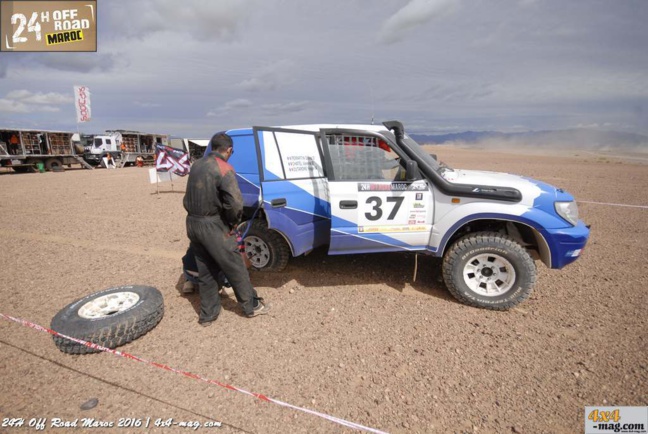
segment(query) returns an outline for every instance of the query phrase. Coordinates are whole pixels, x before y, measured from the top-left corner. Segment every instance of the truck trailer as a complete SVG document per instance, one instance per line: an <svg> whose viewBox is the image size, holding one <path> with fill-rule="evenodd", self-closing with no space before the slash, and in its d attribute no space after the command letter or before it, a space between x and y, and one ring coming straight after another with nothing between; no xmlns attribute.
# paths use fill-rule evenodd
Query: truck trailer
<svg viewBox="0 0 648 434"><path fill-rule="evenodd" d="M46 170L63 170L65 165L69 167L73 164L79 164L86 168L91 168L83 158L83 148L80 143L79 135L71 132L39 130L13 129L0 129L0 167L12 167L14 171L21 173L35 171L37 166L41 166Z"/></svg>

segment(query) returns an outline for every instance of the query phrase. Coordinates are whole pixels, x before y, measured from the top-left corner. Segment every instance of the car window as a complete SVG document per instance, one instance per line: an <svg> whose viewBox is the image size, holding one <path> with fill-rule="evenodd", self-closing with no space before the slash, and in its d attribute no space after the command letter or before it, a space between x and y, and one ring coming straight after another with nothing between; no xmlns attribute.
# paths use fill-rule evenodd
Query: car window
<svg viewBox="0 0 648 434"><path fill-rule="evenodd" d="M398 155L391 149L387 143L378 137L341 134L334 134L326 136L326 141L330 154L335 180L378 180L391 181L400 179L402 172Z"/></svg>
<svg viewBox="0 0 648 434"><path fill-rule="evenodd" d="M283 166L285 174L285 179L319 178L324 177L324 172L316 136L312 134L299 134L291 132L283 132L277 131L275 136Z"/></svg>

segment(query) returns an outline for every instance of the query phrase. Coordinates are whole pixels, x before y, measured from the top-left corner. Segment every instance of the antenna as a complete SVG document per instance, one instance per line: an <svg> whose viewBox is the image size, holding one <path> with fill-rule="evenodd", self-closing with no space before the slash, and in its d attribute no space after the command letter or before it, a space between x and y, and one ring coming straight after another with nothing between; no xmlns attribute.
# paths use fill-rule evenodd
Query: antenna
<svg viewBox="0 0 648 434"><path fill-rule="evenodd" d="M371 107L371 125L374 125L374 119L375 109L374 98L373 89L371 85L370 84L370 89Z"/></svg>

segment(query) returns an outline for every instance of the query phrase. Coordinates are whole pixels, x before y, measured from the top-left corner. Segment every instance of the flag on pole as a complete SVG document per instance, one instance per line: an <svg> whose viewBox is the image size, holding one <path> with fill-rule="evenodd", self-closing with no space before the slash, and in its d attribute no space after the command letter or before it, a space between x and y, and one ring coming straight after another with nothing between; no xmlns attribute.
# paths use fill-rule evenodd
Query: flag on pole
<svg viewBox="0 0 648 434"><path fill-rule="evenodd" d="M160 144L156 144L156 172L170 172L179 176L184 176L188 174L190 169L189 154L181 150Z"/></svg>
<svg viewBox="0 0 648 434"><path fill-rule="evenodd" d="M75 102L77 118L77 123L86 122L91 121L91 113L90 92L88 87L84 86L74 86Z"/></svg>

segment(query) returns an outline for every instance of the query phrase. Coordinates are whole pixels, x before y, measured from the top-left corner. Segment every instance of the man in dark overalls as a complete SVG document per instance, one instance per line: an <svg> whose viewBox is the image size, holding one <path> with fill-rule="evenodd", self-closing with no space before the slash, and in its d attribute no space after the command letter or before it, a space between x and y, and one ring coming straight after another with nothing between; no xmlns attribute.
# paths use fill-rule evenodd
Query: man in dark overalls
<svg viewBox="0 0 648 434"><path fill-rule="evenodd" d="M257 294L250 281L248 271L240 255L234 230L241 221L243 210L243 201L233 167L226 162L234 152L232 139L224 133L218 133L211 138L212 152L195 162L191 167L184 199L184 206L188 214L186 221L187 234L191 242L191 246L195 253L199 276L199 291L201 302L199 323L206 327L216 320L221 310L219 287L216 277L221 269L231 284L237 300L248 318L267 313L270 307Z"/></svg>

